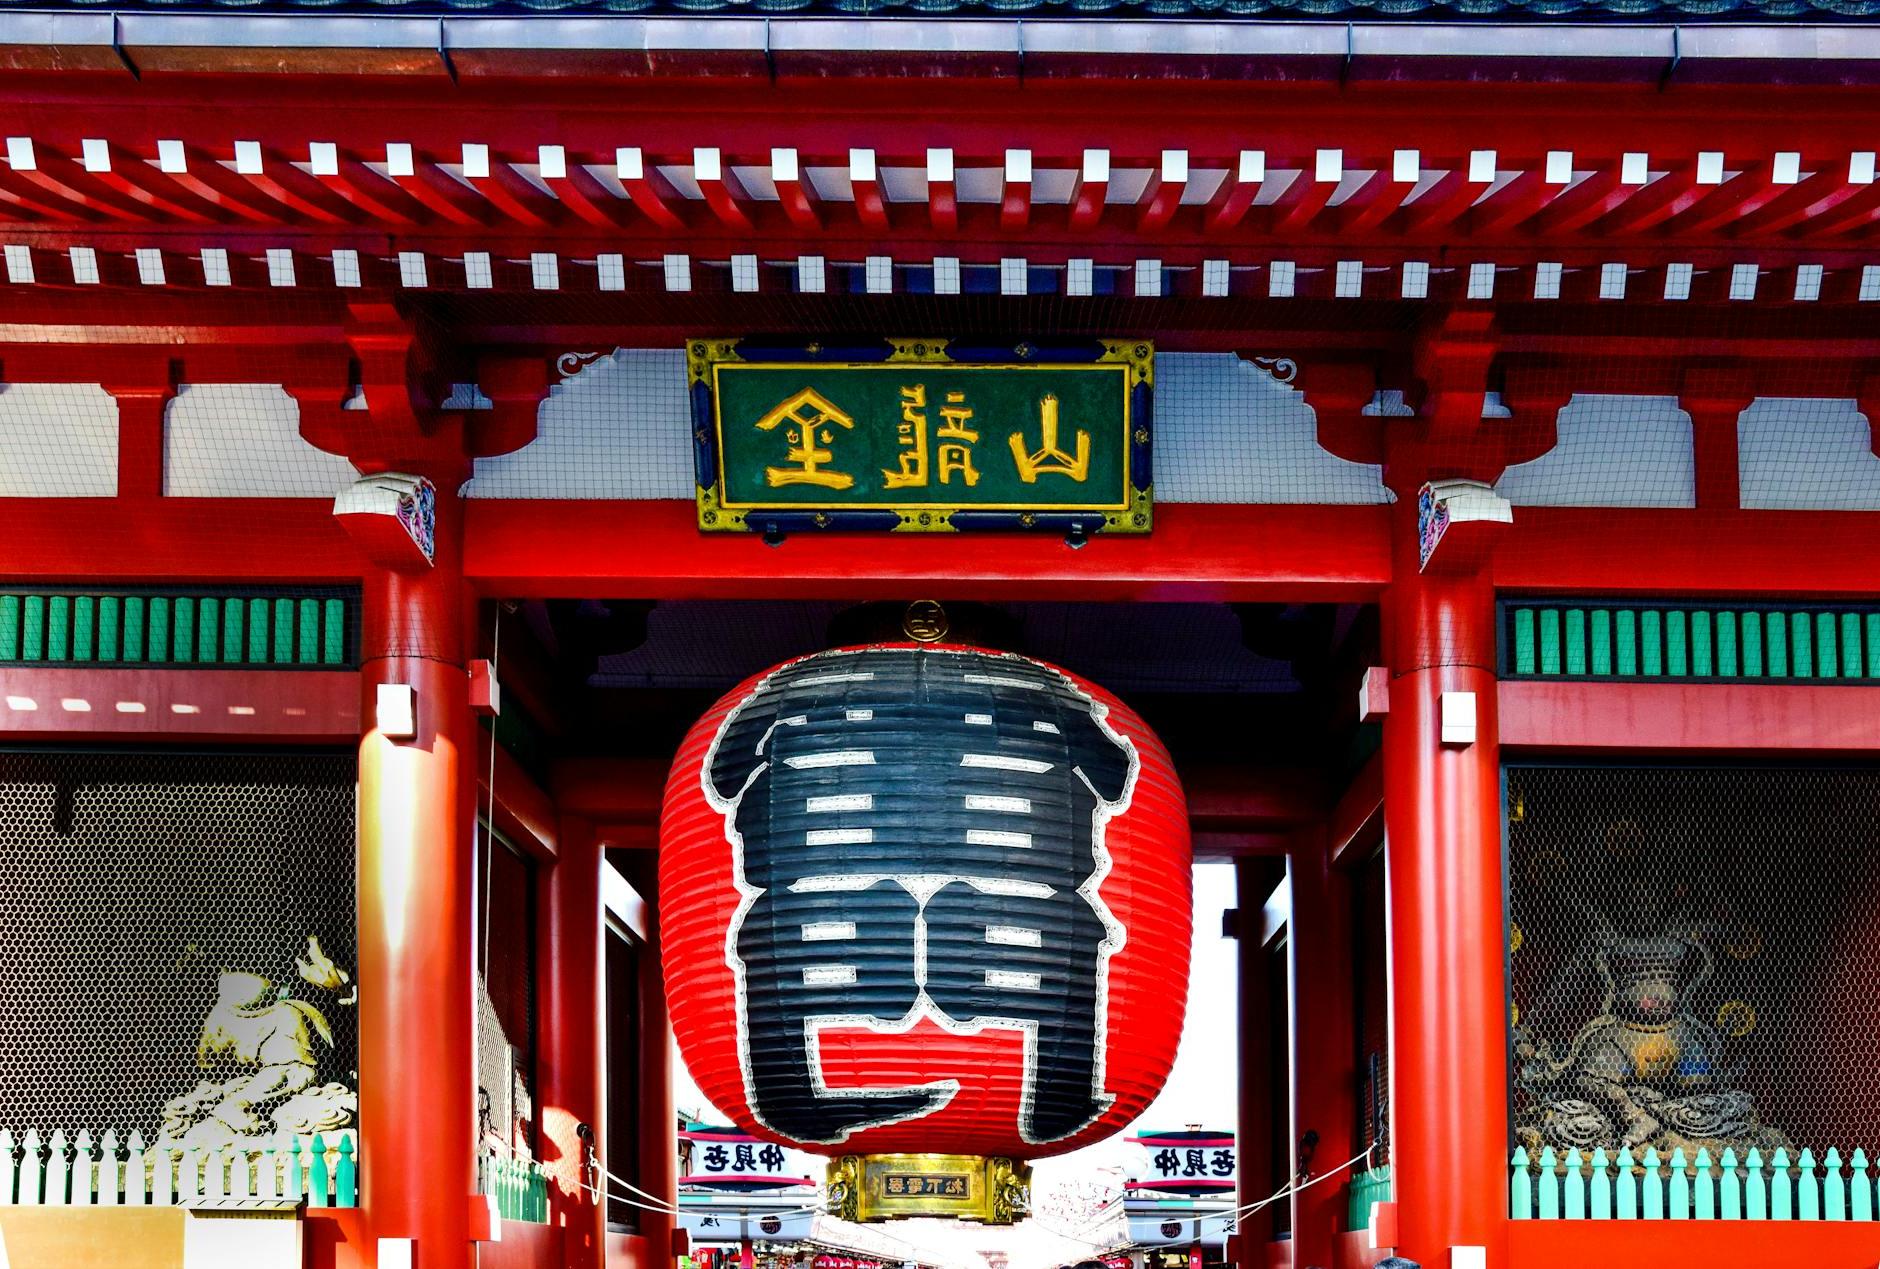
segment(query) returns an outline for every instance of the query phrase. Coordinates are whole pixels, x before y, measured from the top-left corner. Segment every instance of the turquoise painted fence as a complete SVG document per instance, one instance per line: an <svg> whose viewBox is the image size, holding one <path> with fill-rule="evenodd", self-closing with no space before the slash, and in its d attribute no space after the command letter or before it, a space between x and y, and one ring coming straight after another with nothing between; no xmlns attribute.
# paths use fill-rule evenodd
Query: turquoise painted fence
<svg viewBox="0 0 1880 1269"><path fill-rule="evenodd" d="M1880 683L1880 609L1835 605L1654 604L1509 600L1502 603L1502 673L1506 678L1717 682L1787 682L1868 685Z"/></svg>
<svg viewBox="0 0 1880 1269"><path fill-rule="evenodd" d="M1389 1165L1381 1165L1366 1171L1354 1173L1348 1188L1348 1206L1346 1227L1350 1230L1368 1229L1373 1202L1390 1202L1392 1194Z"/></svg>
<svg viewBox="0 0 1880 1269"><path fill-rule="evenodd" d="M496 1199L498 1214L505 1220L538 1223L548 1222L548 1176L546 1168L539 1163L491 1153L482 1158L480 1170L482 1192Z"/></svg>
<svg viewBox="0 0 1880 1269"><path fill-rule="evenodd" d="M205 666L331 669L357 666L358 593L331 589L229 591L216 593L149 590L79 591L58 589L12 590L0 583L0 662L30 665L128 665L170 668Z"/></svg>
<svg viewBox="0 0 1880 1269"><path fill-rule="evenodd" d="M1715 1157L1703 1148L1690 1157L1680 1148L1666 1158L1649 1148L1637 1156L1628 1148L1611 1155L1599 1148L1586 1155L1576 1149L1560 1154L1548 1146L1534 1158L1518 1147L1511 1159L1510 1214L1515 1219L1601 1219L1873 1221L1876 1208L1875 1182L1865 1150L1856 1148L1846 1159L1833 1147L1818 1158L1812 1150L1737 1153L1727 1148Z"/></svg>
<svg viewBox="0 0 1880 1269"><path fill-rule="evenodd" d="M177 1149L162 1141L147 1147L140 1132L133 1131L122 1142L114 1129L95 1139L88 1130L70 1137L60 1128L45 1136L30 1127L17 1142L10 1129L0 1129L0 1205L37 1206L183 1206L223 1198L303 1199L310 1208L348 1208L357 1207L357 1135L350 1130L307 1136L282 1136L261 1148Z"/></svg>

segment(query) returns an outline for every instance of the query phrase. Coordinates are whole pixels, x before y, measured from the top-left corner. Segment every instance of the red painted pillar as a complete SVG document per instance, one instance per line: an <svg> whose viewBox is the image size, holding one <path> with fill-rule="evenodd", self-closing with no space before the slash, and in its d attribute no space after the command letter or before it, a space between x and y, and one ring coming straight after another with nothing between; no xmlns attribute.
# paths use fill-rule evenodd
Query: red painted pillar
<svg viewBox="0 0 1880 1269"><path fill-rule="evenodd" d="M553 1172L549 1192L551 1220L564 1229L564 1262L568 1269L595 1269L604 1264L605 1205L591 1190L605 1190L604 1179L587 1170L588 1148L605 1141L602 1019L604 934L601 888L602 850L590 824L565 817L560 823L558 856L541 887L539 931L539 1065L545 1162ZM590 1132L585 1141L578 1130L584 1124Z"/></svg>
<svg viewBox="0 0 1880 1269"><path fill-rule="evenodd" d="M1238 1181L1236 1202L1243 1207L1264 1200L1278 1188L1285 1162L1272 1158L1274 1113L1278 1102L1276 1075L1272 1068L1270 1026L1272 1005L1265 948L1262 939L1264 905L1280 876L1273 860L1264 858L1236 859L1236 880L1239 1028L1238 1057L1239 1068L1237 1146ZM1243 1269L1264 1269L1273 1229L1272 1206L1243 1217L1238 1224Z"/></svg>
<svg viewBox="0 0 1880 1269"><path fill-rule="evenodd" d="M363 734L359 751L359 953L361 1174L365 1215L371 1237L412 1238L420 1269L458 1269L471 1263L469 1208L475 1186L472 903L475 770L462 643L461 520L456 499L438 489L436 566L408 573L372 567L365 578L362 642ZM397 740L377 730L377 688L382 684L408 685L415 691L416 736Z"/></svg>
<svg viewBox="0 0 1880 1269"><path fill-rule="evenodd" d="M1322 834L1313 833L1287 858L1292 902L1289 933L1291 1042L1292 1046L1291 1136L1296 1145L1311 1134L1317 1137L1305 1181L1323 1176L1355 1155L1357 1073L1351 889L1347 877L1333 868ZM1334 1245L1346 1212L1345 1191L1350 1171L1296 1191L1292 1198L1292 1269L1332 1269Z"/></svg>
<svg viewBox="0 0 1880 1269"><path fill-rule="evenodd" d="M1484 1246L1490 1266L1504 1264L1505 1164L1509 1143L1502 855L1492 586L1480 565L1453 573L1419 572L1414 501L1400 494L1394 535L1394 579L1383 601L1392 682L1384 727L1385 811L1390 907L1392 1158L1400 1253L1430 1267L1450 1265L1452 1246ZM1443 692L1474 693L1476 738L1467 745L1445 745L1440 737ZM1446 542L1431 567L1441 565Z"/></svg>
<svg viewBox="0 0 1880 1269"><path fill-rule="evenodd" d="M640 1188L672 1205L677 1203L678 1143L672 1076L674 1045L660 957L654 868L648 867L636 873L635 882L648 904L650 943L637 959L640 989L639 1066L640 1084ZM668 1215L644 1209L638 1215L640 1229L646 1240L650 1267L658 1269L673 1263L673 1234L677 1220Z"/></svg>

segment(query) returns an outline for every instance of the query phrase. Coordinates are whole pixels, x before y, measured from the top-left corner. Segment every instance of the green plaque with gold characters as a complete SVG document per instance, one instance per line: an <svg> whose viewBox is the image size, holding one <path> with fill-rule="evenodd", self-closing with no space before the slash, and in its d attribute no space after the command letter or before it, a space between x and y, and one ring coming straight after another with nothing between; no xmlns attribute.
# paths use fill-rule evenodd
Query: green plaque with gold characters
<svg viewBox="0 0 1880 1269"><path fill-rule="evenodd" d="M774 541L793 532L840 530L925 532L1041 531L1079 542L1096 533L1148 533L1152 525L1150 445L1154 346L1145 340L1057 340L1001 344L954 339L897 339L793 344L747 339L696 339L687 344L696 441L699 526L704 531L761 532Z"/></svg>

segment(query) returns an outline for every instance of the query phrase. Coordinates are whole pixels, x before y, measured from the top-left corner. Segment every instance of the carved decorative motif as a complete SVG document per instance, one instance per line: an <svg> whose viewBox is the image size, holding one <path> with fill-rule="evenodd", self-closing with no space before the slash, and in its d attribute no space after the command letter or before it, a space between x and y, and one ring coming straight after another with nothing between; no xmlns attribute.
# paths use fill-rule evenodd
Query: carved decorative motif
<svg viewBox="0 0 1880 1269"><path fill-rule="evenodd" d="M1293 359L1285 357L1269 357L1257 356L1249 359L1257 366L1268 373L1276 382L1291 385L1297 376L1298 366Z"/></svg>
<svg viewBox="0 0 1880 1269"><path fill-rule="evenodd" d="M225 1078L200 1080L194 1088L165 1104L159 1140L184 1147L260 1146L282 1134L327 1133L353 1125L357 1110L357 1093L340 1081L318 1082L322 1054L333 1047L333 1032L325 1013L314 1004L290 996L288 986L276 987L263 975L225 970L218 977L215 998L203 1022L196 1051L199 1069ZM329 960L315 935L308 936L305 954L295 961L299 976L311 986L337 994L336 1004L347 1005L357 1000L349 973Z"/></svg>

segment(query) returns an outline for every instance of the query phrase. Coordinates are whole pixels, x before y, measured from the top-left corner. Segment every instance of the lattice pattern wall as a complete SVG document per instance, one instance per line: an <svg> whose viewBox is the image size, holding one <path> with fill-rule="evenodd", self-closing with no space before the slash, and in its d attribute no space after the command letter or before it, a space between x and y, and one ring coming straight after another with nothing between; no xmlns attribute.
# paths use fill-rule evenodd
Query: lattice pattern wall
<svg viewBox="0 0 1880 1269"><path fill-rule="evenodd" d="M0 956L0 1036L0 1126L139 1131L151 1137L172 1098L266 1065L219 1044L209 1032L276 1037L266 1054L277 1055L299 1026L317 1067L303 1093L333 1082L357 1090L357 1026L351 974L356 968L354 760L350 756L300 753L0 751ZM280 1007L284 995L317 1011L332 1035L328 1044L299 1007ZM283 1097L253 1105L265 1131ZM309 935L317 937L330 969L309 951ZM261 975L267 984L228 980L228 973ZM335 1094L327 1112L344 1112L345 1096Z"/></svg>
<svg viewBox="0 0 1880 1269"><path fill-rule="evenodd" d="M1880 1044L1880 1018L1868 1005L1880 976L1880 928L1872 919L1880 889L1875 853L1880 823L1880 772L1872 769L1601 767L1511 767L1507 787L1517 1131L1527 1145L1695 1148L1802 1146L1848 1150L1880 1140L1880 1081L1871 1059Z"/></svg>

